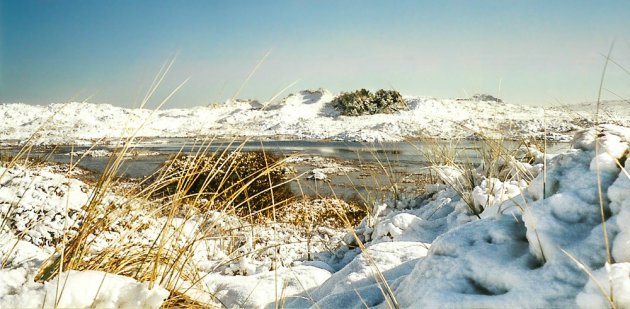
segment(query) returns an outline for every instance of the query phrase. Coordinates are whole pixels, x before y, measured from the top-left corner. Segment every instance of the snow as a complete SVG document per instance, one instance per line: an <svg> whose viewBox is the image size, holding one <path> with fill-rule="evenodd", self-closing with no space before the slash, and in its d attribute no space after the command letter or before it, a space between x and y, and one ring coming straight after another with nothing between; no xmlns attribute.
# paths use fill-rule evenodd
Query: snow
<svg viewBox="0 0 630 309"><path fill-rule="evenodd" d="M417 257L407 253L397 255L413 257L406 261L385 260L381 251L371 255L379 261L365 263L354 248L337 260L337 266L344 265L319 287L308 292L313 301L303 298L292 303L299 307L359 307L368 306L389 307L392 302L380 283L354 284L375 277L364 270L373 265L379 268L387 280L395 300L402 307L577 307L606 307L607 303L597 285L592 282L583 267L593 270L598 281L605 282L603 291L611 291L620 296L614 298L618 307L628 307L627 291L630 281L626 255L629 251L626 225L618 224L630 218L619 216L628 206L629 179L621 169L602 169L600 173L607 203L613 214L607 219L615 263L606 271L606 258L597 191L597 172L590 166L600 157L595 154L594 139L589 141L589 136L601 135L601 152L622 157L628 150L628 129L605 125L598 130L593 129L578 133L574 142L577 148L549 159L547 173L540 173L528 187L517 182L506 192L478 189L484 192L494 193L493 206L488 204L481 219L475 219L459 197L447 185L435 186L428 194L415 200L375 206L374 215L356 228L357 236L367 248L367 252L383 244L389 245L384 255L395 253L397 249L415 242ZM541 184L546 177L547 187L544 195ZM498 180L485 181L485 187L489 183L504 184ZM350 236L344 240L350 245L354 236ZM402 270L392 272L386 269Z"/></svg>
<svg viewBox="0 0 630 309"><path fill-rule="evenodd" d="M568 253L590 268L602 268L606 259L597 192L596 175L590 163L598 159L594 152L594 140L588 143L588 137L599 133L593 129L577 135L587 137L574 142L585 150L575 150L557 156L548 163L549 168L545 176L541 173L522 194L504 202L518 204L525 210L521 217L518 211L469 223L442 235L432 244L430 255L419 263L406 280L400 282L396 293L402 306L491 307L575 307L575 296L586 282L587 276L568 256ZM602 152L619 154L627 150L627 130L616 127L603 127ZM625 182L627 177L618 169L602 170L603 188L609 187L613 180ZM630 249L626 244L617 248L624 253ZM546 175L547 189L543 195L542 184ZM612 225L620 218L613 216L608 221ZM609 226L609 234L614 235L615 228Z"/></svg>
<svg viewBox="0 0 630 309"><path fill-rule="evenodd" d="M627 308L630 303L630 263L616 263L607 268L596 270L583 290L577 297L577 302L580 308L602 308L611 307L609 299L611 291L614 293L614 302L618 308Z"/></svg>
<svg viewBox="0 0 630 309"><path fill-rule="evenodd" d="M394 280L407 273L411 270L412 261L426 255L427 249L423 244L416 242L398 242L394 243L381 243L371 246L364 252L358 255L342 269L334 273L330 278L308 293L308 297L301 297L289 298L286 303L287 308L310 307L313 300L318 300L317 304L322 308L343 308L361 306L361 302L356 298L362 297L372 299L377 295L381 296L378 286L384 284L378 274L382 273L386 281Z"/></svg>
<svg viewBox="0 0 630 309"><path fill-rule="evenodd" d="M554 156L545 155L533 147L522 150L527 162L505 161L496 177L487 176L481 167L467 171L447 166L434 167L442 182L427 186L425 193L416 197L375 203L369 215L349 231L320 227L302 227L279 223L251 224L240 218L213 210L197 216L168 219L160 214L135 207L135 202L111 192L106 193L101 205L115 205L107 215L117 218L110 229L89 237L93 242L90 253L111 248L127 248L126 254L145 248L163 231L174 238L165 245L165 250L176 250L194 239L190 254L191 263L182 272L195 272L198 283L183 277L179 284L150 285L125 276L90 270L69 270L45 282L35 282L34 276L45 261L54 254L60 242L82 223L82 214L94 189L70 171L54 167L18 165L0 168L0 202L2 226L0 232L0 307L157 307L175 290L207 305L221 304L230 307L353 308L366 307L386 308L395 305L405 308L462 307L504 308L509 307L609 307L611 301L619 308L630 307L630 202L630 177L627 166L630 162L630 128L613 125L603 125L575 132L572 149ZM232 119L222 123L228 128L242 116L255 123L263 117L293 110L310 101L289 126L295 128L315 118L328 117L330 122L342 118L322 111L331 95L324 92L301 92L278 103L254 109L248 102L235 102L214 110L232 110ZM453 101L455 107L433 99L410 99L414 108L411 112L421 119L423 104L434 105L437 117L455 117L471 126L477 126L458 111L463 107L472 108L473 101ZM390 133L406 126L404 116L360 116L368 126L379 121L380 128ZM179 119L191 120L196 112L164 111L158 117L171 117L171 130ZM508 104L497 102L474 102L480 111L487 105L499 111ZM461 193L464 172L473 174L474 186ZM26 109L7 113L38 122ZM453 134L445 121L441 133ZM606 250L605 234L610 244L610 261ZM340 172L345 167L337 166L331 172ZM49 141L59 140L52 132ZM132 235L124 234L127 230L137 231ZM146 227L128 229L128 225Z"/></svg>
<svg viewBox="0 0 630 309"><path fill-rule="evenodd" d="M204 281L208 290L224 305L229 308L244 308L263 307L280 299L285 303L287 298L291 299L292 296L302 293L320 285L330 277L330 272L319 267L304 265L297 265L299 266L279 269L275 271L263 272L248 276L228 276L220 274L212 273L204 277ZM286 303L286 307L291 307L290 303Z"/></svg>
<svg viewBox="0 0 630 309"><path fill-rule="evenodd" d="M34 142L40 144L90 144L101 139L117 140L122 136L128 136L137 131L138 137L159 138L215 136L224 137L270 137L281 136L294 138L376 142L381 141L398 141L408 138L424 137L445 138L469 138L472 132L482 133L487 136L508 135L504 138L545 137L551 140L569 140L574 132L594 123L594 117L589 113L577 114L574 110L556 109L545 110L537 107L521 106L492 101L480 101L476 99L442 99L408 96L404 97L410 109L393 114L381 114L353 117L341 116L327 105L335 96L324 89L299 91L279 101L262 104L245 100L235 100L212 106L155 111L144 109L126 109L107 104L83 103L53 104L46 106L35 106L17 103L0 104L0 113L4 120L0 125L0 141L25 141L35 133ZM601 115L600 121L630 126L630 115L615 113L610 115Z"/></svg>
<svg viewBox="0 0 630 309"><path fill-rule="evenodd" d="M131 278L94 271L68 271L44 283L35 282L34 277L38 269L55 251L55 246L65 237L70 237L81 222L83 214L83 208L91 198L92 188L80 180L69 178L74 173L60 170L54 166L40 167L27 167L18 165L10 168L0 167L0 203L2 226L0 233L0 258L5 266L0 272L0 308L87 307L93 306L107 308L130 307L159 307L170 293L160 286L149 290L147 283L141 283ZM107 194L101 204L115 203L121 199L112 194Z"/></svg>
<svg viewBox="0 0 630 309"><path fill-rule="evenodd" d="M34 282L34 276L45 261L51 256L64 237L70 237L83 218L84 207L89 203L94 187L69 176L75 173L53 166L30 166L16 165L10 168L0 167L0 199L2 228L0 235L0 260L6 267L0 271L0 307L52 307L56 304L50 300L51 291L57 291L57 280L61 277L65 292L57 301L60 307L159 307L170 293L162 287L148 289L147 282L138 282L131 278L94 271L69 271L45 283ZM283 297L296 294L319 284L330 276L330 272L314 266L302 265L304 260L339 242L341 233L324 227L312 227L312 235L305 235L305 230L283 225L249 225L237 218L217 212L207 212L204 218L175 218L171 220L151 215L151 211L134 208L135 203L108 191L99 204L114 220L110 228L87 237L94 255L103 250L119 247L127 254L132 254L134 250L146 250L164 229L168 235L175 235L172 242L165 245L165 249L176 248L197 237L203 231L215 236L200 240L193 250L191 258L199 274L207 273L208 278L218 278L219 282L234 281L236 286L248 289L246 295L254 295L250 303L256 305L275 301L274 296L253 288L265 282L270 286L277 278L270 270L277 271L286 283L280 287ZM220 296L224 284L215 285L209 281L204 283L206 296L210 287ZM302 279L300 274L306 272L312 277ZM134 231L135 235L128 235L127 231Z"/></svg>
<svg viewBox="0 0 630 309"><path fill-rule="evenodd" d="M3 278L6 280L4 284L0 284L0 291L6 291L0 299L0 307L7 308L51 308L55 307L66 308L70 307L77 308L95 307L100 308L159 308L164 300L168 297L169 291L157 286L150 290L147 283L140 283L131 278L95 271L71 271L63 273L57 277L43 284L33 283L21 287L15 286L14 282L25 281L26 273L21 269L13 269L8 271L6 277L3 273Z"/></svg>
<svg viewBox="0 0 630 309"><path fill-rule="evenodd" d="M479 209L497 209L499 204L506 200L519 195L527 186L526 182L522 179L519 181L515 180L503 182L496 178L491 178L489 179L484 179L479 186L475 187L472 192L472 197L475 207Z"/></svg>
<svg viewBox="0 0 630 309"><path fill-rule="evenodd" d="M78 157L82 157L86 156L91 157L111 157L114 153L106 149L92 149L94 150L76 151L64 154L66 155ZM160 155L160 153L153 151L147 151L139 149L130 149L129 151L124 153L123 156L124 157L153 156Z"/></svg>
<svg viewBox="0 0 630 309"><path fill-rule="evenodd" d="M158 308L169 295L169 291L159 286L149 289L148 283L141 283L131 278L98 271L67 271L45 283L35 282L34 277L39 267L53 252L50 247L38 247L29 242L20 239L12 233L2 232L0 236L0 257L5 266L0 270L0 308L46 308L59 307L86 308L90 307L107 308Z"/></svg>
<svg viewBox="0 0 630 309"><path fill-rule="evenodd" d="M34 170L18 166L10 169L0 168L0 216L5 222L7 227L14 233L23 235L23 239L37 245L52 245L60 240L63 234L64 228L71 229L77 226L82 212L81 207L87 203L90 198L86 184L76 179L70 179L53 171L50 167Z"/></svg>

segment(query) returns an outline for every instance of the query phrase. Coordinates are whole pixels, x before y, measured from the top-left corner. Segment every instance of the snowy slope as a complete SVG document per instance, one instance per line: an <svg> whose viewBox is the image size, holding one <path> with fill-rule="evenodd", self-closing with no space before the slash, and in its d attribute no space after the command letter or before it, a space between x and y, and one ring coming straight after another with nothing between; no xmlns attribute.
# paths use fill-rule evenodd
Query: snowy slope
<svg viewBox="0 0 630 309"><path fill-rule="evenodd" d="M630 307L630 225L630 174L618 167L614 160L621 159L620 164L628 166L630 159L625 158L630 151L630 129L605 125L599 130L580 131L574 140L574 149L550 159L547 174L540 173L524 190L480 190L493 196L493 205L486 207L479 220L473 216L460 196L447 187L436 187L426 196L413 200L401 201L396 208L390 204L375 208L375 217L362 223L356 231L374 258L368 261L362 253L347 262L320 287L308 291L309 299L296 297L289 300L289 306L331 308L391 307L395 301L402 308L520 308L565 307L604 308L611 306L606 297L611 296L618 308ZM612 264L607 264L606 252L598 193L598 176L601 182L608 235L611 243ZM600 149L596 153L595 142L597 135L602 135ZM376 268L382 273L388 284L378 279ZM416 256L400 249L412 247L418 247L412 251ZM519 186L514 184L501 184L502 188ZM592 279L586 273L591 270L595 273Z"/></svg>
<svg viewBox="0 0 630 309"><path fill-rule="evenodd" d="M106 104L81 103L53 104L46 106L34 106L22 104L1 104L0 140L22 141L37 132L37 142L43 144L62 144L85 143L102 138L115 139L135 133L141 137L182 137L213 136L266 137L281 136L295 138L348 140L353 141L392 141L416 137L458 138L471 136L477 133L519 138L525 136L542 137L545 127L549 139L569 139L574 131L592 124L594 117L591 113L557 109L545 111L541 108L515 105L491 101L405 97L411 109L395 114L383 114L355 117L340 116L326 106L335 96L329 92L321 89L302 91L270 104L236 100L218 106L183 109L171 109L154 112L144 109L126 109ZM630 115L605 113L600 120L630 126Z"/></svg>

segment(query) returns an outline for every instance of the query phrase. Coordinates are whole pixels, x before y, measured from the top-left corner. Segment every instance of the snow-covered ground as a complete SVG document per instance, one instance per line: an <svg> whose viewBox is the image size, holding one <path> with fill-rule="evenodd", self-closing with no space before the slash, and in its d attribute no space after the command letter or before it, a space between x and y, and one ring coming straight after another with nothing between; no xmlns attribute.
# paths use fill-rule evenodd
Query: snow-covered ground
<svg viewBox="0 0 630 309"><path fill-rule="evenodd" d="M501 179L483 177L483 166L475 169L476 186L464 195L454 184L467 182L462 171L448 167L435 167L443 182L427 186L426 194L415 198L375 204L372 212L357 226L347 232L311 226L307 229L277 224L251 226L234 217L219 213L208 213L206 222L214 222L211 231L232 231L228 238L208 233L209 229L197 218L167 220L156 213L124 210L135 205L109 191L101 201L102 207L117 205L117 225L94 237L95 251L125 242L140 244L155 238L164 225L167 230L182 227L178 241L204 234L190 256L201 283L184 282L174 286L154 286L124 276L96 271L66 271L46 282L35 282L34 277L44 261L53 254L65 235L81 224L85 205L95 188L79 180L73 172L57 167L35 167L17 166L0 168L0 228L0 307L145 307L158 307L174 289L199 302L236 307L274 307L275 303L290 308L317 307L321 308L406 307L487 307L498 308L515 307L538 308L543 307L630 308L630 178L627 167L630 162L630 128L605 125L576 132L570 151L547 157L529 148L532 160L528 162L507 161ZM121 235L127 220L129 224L141 223L148 226L126 240Z"/></svg>
<svg viewBox="0 0 630 309"><path fill-rule="evenodd" d="M441 99L406 96L409 110L393 114L382 114L354 117L340 116L326 105L335 97L332 93L322 89L301 91L276 102L261 104L256 101L237 100L218 105L185 109L171 109L155 111L144 109L126 109L106 104L81 103L53 104L46 106L35 106L23 104L1 104L0 141L24 141L36 133L36 142L40 144L89 144L102 138L117 140L122 136L137 133L137 136L154 138L211 136L232 137L276 137L357 141L397 141L407 138L429 137L442 138L454 138L469 137L477 133L502 136L508 138L536 137L541 138L546 135L549 139L568 140L575 131L592 125L595 119L593 110L584 109L556 108L545 110L539 107L521 106L492 101L480 101L473 99ZM626 126L630 125L630 115L615 112L614 108L601 113L600 123L609 122Z"/></svg>
<svg viewBox="0 0 630 309"><path fill-rule="evenodd" d="M500 175L485 175L482 166L471 172L444 166L432 167L442 182L426 186L426 193L414 198L376 203L366 219L348 231L330 227L344 225L301 218L304 209L342 208L337 200L323 200L287 207L292 222L305 222L302 226L280 223L258 224L216 210L190 214L186 205L172 217L119 192L106 191L93 203L98 188L81 180L80 172L61 166L0 164L0 307L159 307L175 292L203 304L233 307L274 307L278 305L291 308L426 307L630 307L630 189L630 176L626 167L630 160L630 114L622 102L604 102L598 121L626 126L605 125L584 130L595 123L594 105L587 104L547 109L514 105L492 101L406 97L410 110L390 115L343 117L326 105L335 97L325 90L300 92L269 104L238 100L218 106L157 111L121 108L106 104L79 103L42 105L0 104L0 144L22 144L32 136L36 144L90 144L99 139L118 141L122 135L155 138L218 136L225 137L278 137L364 141L392 141L418 137L464 138L482 134L511 138L542 137L572 141L573 149L557 155L544 155L533 148L525 149L531 161L506 161ZM123 270L111 274L100 270L66 270L44 282L36 280L37 274L58 257L66 241L75 236L86 218L86 207L92 203L109 226L87 236L89 244L85 261L144 254L166 235L172 237L160 244L166 250L185 252L187 262L172 268L183 275L174 282L163 278L154 285ZM354 171L352 166L319 165L309 172L313 179L325 179L327 174ZM107 150L89 150L75 155L111 156ZM153 155L149 151L129 155ZM473 178L472 188L464 186Z"/></svg>

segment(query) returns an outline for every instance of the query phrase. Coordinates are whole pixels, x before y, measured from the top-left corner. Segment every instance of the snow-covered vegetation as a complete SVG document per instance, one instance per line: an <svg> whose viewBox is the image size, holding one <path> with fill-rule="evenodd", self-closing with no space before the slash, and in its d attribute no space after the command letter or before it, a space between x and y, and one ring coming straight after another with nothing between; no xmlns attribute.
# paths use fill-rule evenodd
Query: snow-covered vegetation
<svg viewBox="0 0 630 309"><path fill-rule="evenodd" d="M373 94L369 90L363 89L354 92L344 93L337 96L334 100L330 102L331 107L339 111L342 115L349 116L372 115L382 113L389 114L407 109L407 105L401 94L399 92L392 90L384 90L382 89Z"/></svg>

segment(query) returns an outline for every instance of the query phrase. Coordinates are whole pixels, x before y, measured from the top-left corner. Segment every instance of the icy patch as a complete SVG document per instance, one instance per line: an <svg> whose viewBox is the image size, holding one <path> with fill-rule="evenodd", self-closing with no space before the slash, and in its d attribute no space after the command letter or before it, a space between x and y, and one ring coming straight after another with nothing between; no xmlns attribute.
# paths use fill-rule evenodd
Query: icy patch
<svg viewBox="0 0 630 309"><path fill-rule="evenodd" d="M99 157L108 157L112 155L112 152L108 150L102 149L95 149L97 150L93 150L77 151L68 153L65 155L73 156L77 156L82 157L80 156Z"/></svg>
<svg viewBox="0 0 630 309"><path fill-rule="evenodd" d="M328 178L326 174L323 170L319 169L314 169L310 171L310 175L306 177L308 178L306 179L321 180L325 180Z"/></svg>
<svg viewBox="0 0 630 309"><path fill-rule="evenodd" d="M373 143L377 142L396 141L401 141L402 137L392 134L380 131L369 129L360 129L360 130L344 132L339 134L332 138L334 140L350 141L365 142ZM360 116L363 117L370 117L368 116Z"/></svg>
<svg viewBox="0 0 630 309"><path fill-rule="evenodd" d="M91 150L86 150L78 151L67 153L65 155L77 157L108 157L114 154L112 151L105 149L95 149ZM152 151L148 151L137 149L128 149L123 155L123 157L129 157L150 156L154 156L161 154L158 152Z"/></svg>

